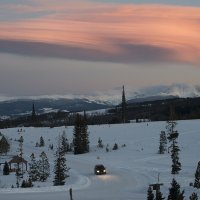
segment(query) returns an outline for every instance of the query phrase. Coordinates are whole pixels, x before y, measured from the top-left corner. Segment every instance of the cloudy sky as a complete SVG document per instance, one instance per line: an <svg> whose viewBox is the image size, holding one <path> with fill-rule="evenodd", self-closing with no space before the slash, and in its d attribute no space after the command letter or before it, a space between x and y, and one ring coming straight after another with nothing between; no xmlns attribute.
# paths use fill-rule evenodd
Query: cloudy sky
<svg viewBox="0 0 200 200"><path fill-rule="evenodd" d="M200 1L192 0L116 0L21 0L0 0L0 95L12 96L47 95L55 94L59 95L74 94L89 94L99 91L106 91L123 85L135 89L153 85L169 85L175 83L181 83L199 85L200 69Z"/></svg>

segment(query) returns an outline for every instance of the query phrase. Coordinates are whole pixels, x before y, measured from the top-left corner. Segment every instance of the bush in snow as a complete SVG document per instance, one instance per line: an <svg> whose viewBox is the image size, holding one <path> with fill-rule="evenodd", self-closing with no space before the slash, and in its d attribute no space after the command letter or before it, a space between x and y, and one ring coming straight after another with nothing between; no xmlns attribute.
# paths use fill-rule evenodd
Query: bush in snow
<svg viewBox="0 0 200 200"><path fill-rule="evenodd" d="M7 162L5 162L3 170L3 175L9 175L9 166Z"/></svg>
<svg viewBox="0 0 200 200"><path fill-rule="evenodd" d="M192 195L188 198L191 200L198 200L198 196L197 193L192 193Z"/></svg>
<svg viewBox="0 0 200 200"><path fill-rule="evenodd" d="M118 145L119 144L115 143L112 149L115 150L117 150L118 149Z"/></svg>
<svg viewBox="0 0 200 200"><path fill-rule="evenodd" d="M45 143L43 137L41 135L40 139L40 143L39 146L42 147L46 146L45 145Z"/></svg>
<svg viewBox="0 0 200 200"><path fill-rule="evenodd" d="M98 145L96 145L100 148L103 148L104 146L101 138L99 137L98 141Z"/></svg>
<svg viewBox="0 0 200 200"><path fill-rule="evenodd" d="M27 180L23 180L21 186L23 188L33 187L33 185L31 179Z"/></svg>

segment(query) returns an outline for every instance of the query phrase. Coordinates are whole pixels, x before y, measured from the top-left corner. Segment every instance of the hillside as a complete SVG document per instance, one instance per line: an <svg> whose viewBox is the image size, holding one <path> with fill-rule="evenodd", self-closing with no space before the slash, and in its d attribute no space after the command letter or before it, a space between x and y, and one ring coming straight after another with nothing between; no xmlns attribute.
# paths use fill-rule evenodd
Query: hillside
<svg viewBox="0 0 200 200"><path fill-rule="evenodd" d="M2 200L9 200L14 198L16 200L48 200L53 200L58 199L62 200L69 199L68 188L73 188L75 200L119 200L123 199L130 200L141 200L146 199L148 185L156 182L159 173L160 175L160 182L164 183L161 190L166 198L171 181L173 177L170 173L171 169L171 163L170 154L158 155L159 136L160 131L165 129L166 122L151 122L147 123L141 123L121 124L111 125L89 126L90 140L90 153L79 155L74 155L70 153L66 155L67 161L67 165L71 168L69 173L70 177L66 181L65 186L53 186L53 176L54 156L56 148L53 151L48 149L49 144L54 144L55 148L57 145L57 137L64 131L66 131L68 140L72 141L73 127L41 128L23 128L20 134L17 128L7 129L0 130L9 139L12 145L11 151L8 155L16 155L18 147L18 142L14 139L18 139L22 133L24 140L24 158L30 162L30 154L33 153L38 157L43 150L47 153L51 167L51 176L45 183L35 182L33 188L29 189L19 189L15 188L11 189L11 185L16 183L15 172L8 176L2 176L2 171L0 171L0 191ZM199 135L200 123L199 119L190 121L178 121L177 129L180 134L178 141L181 150L180 155L180 160L182 164L182 171L176 177L181 186L185 191L186 200L189 196L193 191L199 192L190 187L189 183L194 181L194 175L199 159L199 149L200 133ZM107 169L107 175L98 176L94 175L94 164L103 163ZM105 147L102 149L97 148L97 141L100 136L104 145L109 145L110 152L106 152ZM39 141L40 136L43 136L45 143L45 147L35 147L35 143ZM3 162L10 159L9 156L1 156L0 161ZM114 143L119 144L119 150L112 150Z"/></svg>
<svg viewBox="0 0 200 200"><path fill-rule="evenodd" d="M9 100L0 102L0 116L1 118L10 117L17 117L30 115L32 110L32 104L34 103L36 108L36 112L39 114L45 114L51 112L56 112L60 111L67 112L75 112L85 110L90 111L88 110L93 110L102 109L110 107L110 104L107 102L99 101L95 101L85 98L76 98L70 99L60 98L56 99L50 98L40 99L36 99L32 98L34 99L23 99Z"/></svg>

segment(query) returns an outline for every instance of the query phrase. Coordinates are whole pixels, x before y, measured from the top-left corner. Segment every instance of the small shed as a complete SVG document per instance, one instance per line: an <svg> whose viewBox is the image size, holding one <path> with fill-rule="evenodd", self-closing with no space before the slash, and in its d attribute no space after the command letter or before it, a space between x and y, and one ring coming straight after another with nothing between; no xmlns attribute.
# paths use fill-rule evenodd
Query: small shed
<svg viewBox="0 0 200 200"><path fill-rule="evenodd" d="M10 165L15 164L19 165L18 166L18 169L20 164L25 164L26 168L26 172L27 170L27 163L28 163L24 158L20 157L17 155L13 157L8 163L10 167L10 170L12 170L12 166Z"/></svg>

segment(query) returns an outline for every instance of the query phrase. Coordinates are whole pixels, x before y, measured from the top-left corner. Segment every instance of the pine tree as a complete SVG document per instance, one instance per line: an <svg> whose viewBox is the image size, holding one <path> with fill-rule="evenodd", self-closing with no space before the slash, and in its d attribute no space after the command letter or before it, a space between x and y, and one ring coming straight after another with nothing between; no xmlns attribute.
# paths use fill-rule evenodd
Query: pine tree
<svg viewBox="0 0 200 200"><path fill-rule="evenodd" d="M147 200L154 200L154 196L152 188L149 186L147 193Z"/></svg>
<svg viewBox="0 0 200 200"><path fill-rule="evenodd" d="M40 180L41 181L43 182L46 181L50 174L50 166L47 156L45 152L42 152L40 155L40 160L38 161L38 165Z"/></svg>
<svg viewBox="0 0 200 200"><path fill-rule="evenodd" d="M102 140L99 136L98 143L98 145L96 145L100 148L103 148L104 146L102 142Z"/></svg>
<svg viewBox="0 0 200 200"><path fill-rule="evenodd" d="M23 180L21 186L21 188L26 188L26 182L27 181Z"/></svg>
<svg viewBox="0 0 200 200"><path fill-rule="evenodd" d="M192 193L192 195L188 198L191 200L198 200L198 196L197 193Z"/></svg>
<svg viewBox="0 0 200 200"><path fill-rule="evenodd" d="M82 138L83 147L84 151L83 149L84 153L90 152L89 151L89 136L88 132L87 117L85 110L84 112L84 116L82 118L82 124L81 122L82 126L82 132L81 130L82 134L81 133Z"/></svg>
<svg viewBox="0 0 200 200"><path fill-rule="evenodd" d="M162 196L164 195L159 191L157 194L157 196L156 200L164 200L166 198Z"/></svg>
<svg viewBox="0 0 200 200"><path fill-rule="evenodd" d="M117 150L118 149L118 145L119 144L115 143L112 149L115 150Z"/></svg>
<svg viewBox="0 0 200 200"><path fill-rule="evenodd" d="M9 175L10 172L8 163L6 162L5 162L3 170L3 175Z"/></svg>
<svg viewBox="0 0 200 200"><path fill-rule="evenodd" d="M89 138L87 122L86 116L82 117L81 115L77 114L76 116L74 128L73 133L73 138L74 154L80 154L89 152Z"/></svg>
<svg viewBox="0 0 200 200"><path fill-rule="evenodd" d="M22 161L23 159L23 144L24 140L22 135L21 135L18 141L19 141L19 156L21 159ZM23 170L24 172L23 167L23 162L21 162L21 169L18 169L18 174L20 177L20 174L23 178L23 172L24 174ZM19 168L19 165L18 166Z"/></svg>
<svg viewBox="0 0 200 200"><path fill-rule="evenodd" d="M42 147L46 146L45 145L45 143L43 137L41 135L40 139L40 143L39 146Z"/></svg>
<svg viewBox="0 0 200 200"><path fill-rule="evenodd" d="M175 111L174 113L174 109L171 105L170 109L170 113L169 120L167 122L166 128L167 130L169 135L173 134L175 130L176 124L177 126Z"/></svg>
<svg viewBox="0 0 200 200"><path fill-rule="evenodd" d="M122 111L122 123L125 123L126 121L126 109L127 105L126 101L125 92L124 85L122 88L122 105L121 103Z"/></svg>
<svg viewBox="0 0 200 200"><path fill-rule="evenodd" d="M200 162L199 160L198 164L195 174L195 176L194 187L199 189L200 187Z"/></svg>
<svg viewBox="0 0 200 200"><path fill-rule="evenodd" d="M79 154L83 153L82 141L81 132L81 115L77 114L76 116L74 128L73 133L74 131L73 136L73 142L74 150L74 154Z"/></svg>
<svg viewBox="0 0 200 200"><path fill-rule="evenodd" d="M30 180L34 182L35 181L39 180L39 175L38 166L38 162L36 160L34 153L32 153L30 157L31 159L29 165L29 170L28 172Z"/></svg>
<svg viewBox="0 0 200 200"><path fill-rule="evenodd" d="M7 138L0 132L1 141L0 150L0 154L4 153L7 154L8 153L10 149L10 145Z"/></svg>
<svg viewBox="0 0 200 200"><path fill-rule="evenodd" d="M167 138L165 132L166 131L161 131L160 138L159 153L160 154L164 154L165 153L167 149L166 144L167 146Z"/></svg>
<svg viewBox="0 0 200 200"><path fill-rule="evenodd" d="M61 142L64 153L67 153L69 150L70 149L69 146L68 140L66 136L66 132L64 130L63 133L61 137Z"/></svg>
<svg viewBox="0 0 200 200"><path fill-rule="evenodd" d="M172 174L178 174L181 169L181 163L179 161L179 152L180 150L178 146L177 147L177 142L174 140L172 144L171 155L172 163L171 168L172 166L171 173Z"/></svg>
<svg viewBox="0 0 200 200"><path fill-rule="evenodd" d="M68 176L69 178L68 172L70 168L67 167L66 162L65 154L62 148L61 142L61 138L59 136L58 143L58 147L56 153L56 158L54 164L54 175L55 173L54 180L54 186L63 185L65 184L65 180Z"/></svg>
<svg viewBox="0 0 200 200"><path fill-rule="evenodd" d="M32 121L35 121L36 119L36 115L35 106L33 102L32 109L32 114L31 118L32 116Z"/></svg>
<svg viewBox="0 0 200 200"><path fill-rule="evenodd" d="M171 189L170 187L169 190L168 200L183 200L184 198L184 189L181 193L180 190L180 186L177 181L173 178L171 185Z"/></svg>
<svg viewBox="0 0 200 200"><path fill-rule="evenodd" d="M169 148L171 149L171 153L172 165L171 165L172 167L171 174L178 174L181 169L181 163L179 161L179 153L180 149L179 149L177 140L179 135L178 131L175 130L177 123L175 120L175 115L174 110L171 106L170 111L170 118L167 122L166 128L168 133L168 137L167 138L171 144Z"/></svg>

